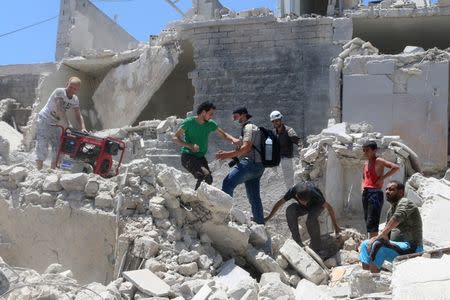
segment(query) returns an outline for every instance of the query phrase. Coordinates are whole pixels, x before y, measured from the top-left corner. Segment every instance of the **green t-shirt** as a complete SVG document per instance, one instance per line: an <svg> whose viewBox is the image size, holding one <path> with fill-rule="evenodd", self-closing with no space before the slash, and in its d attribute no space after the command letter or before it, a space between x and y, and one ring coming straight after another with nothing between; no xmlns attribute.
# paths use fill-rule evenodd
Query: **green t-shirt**
<svg viewBox="0 0 450 300"><path fill-rule="evenodd" d="M208 137L211 132L215 131L218 127L215 121L209 120L203 124L200 124L196 119L196 117L189 117L184 120L181 125L181 129L184 129L185 142L189 144L197 144L199 147L199 152L193 153L190 148L184 147L181 148L181 152L196 156L197 157L202 157L206 154L208 147Z"/></svg>

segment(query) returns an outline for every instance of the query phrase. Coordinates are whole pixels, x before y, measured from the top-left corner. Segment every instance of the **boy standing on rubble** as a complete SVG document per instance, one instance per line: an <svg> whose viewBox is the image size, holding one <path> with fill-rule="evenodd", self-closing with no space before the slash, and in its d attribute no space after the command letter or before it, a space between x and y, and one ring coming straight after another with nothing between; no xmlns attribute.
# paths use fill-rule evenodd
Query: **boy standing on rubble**
<svg viewBox="0 0 450 300"><path fill-rule="evenodd" d="M384 159L376 156L377 146L376 141L368 141L363 146L364 157L366 158L363 171L363 177L361 186L362 188L362 201L364 212L364 218L366 223L366 227L369 237L373 237L378 235L378 229L383 202L383 186L384 180L395 173L399 170L399 166ZM390 170L386 173L383 172L385 167Z"/></svg>
<svg viewBox="0 0 450 300"><path fill-rule="evenodd" d="M181 162L184 168L197 179L195 190L197 190L203 180L208 184L212 184L213 180L205 155L208 148L209 134L214 131L222 138L229 141L234 144L239 144L239 140L222 130L212 118L215 112L216 108L213 103L207 101L200 104L197 109L197 116L189 117L184 120L179 128L175 133L172 140L177 144L181 146Z"/></svg>
<svg viewBox="0 0 450 300"><path fill-rule="evenodd" d="M36 165L38 170L42 169L44 160L45 160L48 154L49 143L52 149L52 158L51 167L52 169L56 168L56 157L60 141L61 129L55 125L61 125L66 129L69 125L66 113L69 109L73 109L77 121L82 131L86 131L84 120L80 111L79 100L76 94L78 93L81 85L81 80L77 77L71 77L68 81L66 88L58 88L53 91L46 104L39 113L37 119L36 148Z"/></svg>

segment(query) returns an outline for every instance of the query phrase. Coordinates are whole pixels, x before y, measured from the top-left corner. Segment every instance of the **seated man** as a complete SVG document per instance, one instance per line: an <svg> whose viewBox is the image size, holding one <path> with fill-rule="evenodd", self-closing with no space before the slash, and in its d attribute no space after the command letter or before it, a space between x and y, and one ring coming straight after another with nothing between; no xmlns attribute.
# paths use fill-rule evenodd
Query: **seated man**
<svg viewBox="0 0 450 300"><path fill-rule="evenodd" d="M270 220L286 201L288 201L293 198L297 201L287 207L286 214L287 222L293 238L301 247L303 244L300 237L298 225L298 218L303 215L307 214L306 227L311 239L310 248L319 254L321 249L320 228L318 218L324 208L326 208L331 218L336 234L340 233L340 229L337 223L334 211L332 207L325 199L321 191L310 182L303 182L297 184L286 192L287 193L278 201L277 201L269 215L265 219L265 221Z"/></svg>
<svg viewBox="0 0 450 300"><path fill-rule="evenodd" d="M382 265L385 260L392 262L396 256L423 251L422 238L422 220L417 206L411 201L404 197L404 184L397 181L391 181L386 188L386 199L392 205L387 216L387 223L384 229L377 236L363 242L360 248L360 260L364 269L369 270L373 273L378 273Z"/></svg>

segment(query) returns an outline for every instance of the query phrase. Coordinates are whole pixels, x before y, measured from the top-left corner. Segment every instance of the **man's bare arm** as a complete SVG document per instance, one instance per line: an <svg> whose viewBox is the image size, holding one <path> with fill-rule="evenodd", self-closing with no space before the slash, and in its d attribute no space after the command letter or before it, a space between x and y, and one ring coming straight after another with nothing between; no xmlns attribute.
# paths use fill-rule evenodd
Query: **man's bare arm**
<svg viewBox="0 0 450 300"><path fill-rule="evenodd" d="M389 221L387 223L382 231L376 237L372 237L369 241L367 245L369 252L373 243L374 242L379 239L389 240L389 233L401 223L393 217L391 217Z"/></svg>
<svg viewBox="0 0 450 300"><path fill-rule="evenodd" d="M221 160L230 158L237 157L244 155L251 151L252 146L252 142L250 141L244 141L242 145L239 149L231 151L227 151L219 150L216 154L216 158Z"/></svg>
<svg viewBox="0 0 450 300"><path fill-rule="evenodd" d="M377 158L377 160L375 160L383 166L390 169L389 171L381 176L380 176L378 180L383 180L391 176L397 172L400 168L398 165L388 161L382 158Z"/></svg>
<svg viewBox="0 0 450 300"><path fill-rule="evenodd" d="M189 144L182 140L182 136L184 136L184 130L181 128L179 128L175 133L172 138L173 142L183 147L186 147L190 149L194 152L198 152L199 150L199 146L195 144Z"/></svg>
<svg viewBox="0 0 450 300"><path fill-rule="evenodd" d="M325 203L323 205L324 208L326 208L331 218L336 235L337 234L341 231L340 227L338 225L335 214L333 207L327 202L325 200Z"/></svg>
<svg viewBox="0 0 450 300"><path fill-rule="evenodd" d="M226 132L222 129L218 127L216 130L216 133L222 138L226 140L231 142L231 143L236 145L240 143L240 140L237 138L235 138L231 135Z"/></svg>
<svg viewBox="0 0 450 300"><path fill-rule="evenodd" d="M74 107L75 117L78 123L79 124L82 131L86 131L86 129L83 116L82 115L79 107L75 108Z"/></svg>
<svg viewBox="0 0 450 300"><path fill-rule="evenodd" d="M276 202L268 216L263 219L266 221L266 222L270 220L276 213L284 204L286 202L284 198L282 198Z"/></svg>

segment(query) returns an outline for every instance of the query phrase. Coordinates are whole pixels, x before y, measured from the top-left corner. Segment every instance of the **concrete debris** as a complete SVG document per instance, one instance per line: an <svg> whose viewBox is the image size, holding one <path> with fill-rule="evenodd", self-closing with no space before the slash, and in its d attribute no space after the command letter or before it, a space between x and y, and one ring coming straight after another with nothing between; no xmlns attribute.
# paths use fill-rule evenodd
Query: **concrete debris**
<svg viewBox="0 0 450 300"><path fill-rule="evenodd" d="M352 274L350 282L350 297L360 297L366 294L376 293L389 291L390 281L390 277L382 273L373 274L368 271L363 270Z"/></svg>
<svg viewBox="0 0 450 300"><path fill-rule="evenodd" d="M298 284L295 290L295 299L300 299L323 300L329 300L334 299L327 290L328 289L324 286L318 286L311 282L305 279L302 279Z"/></svg>
<svg viewBox="0 0 450 300"><path fill-rule="evenodd" d="M9 143L9 151L11 152L16 151L21 149L22 142L23 138L23 135L12 127L7 123L3 121L0 121L0 136L1 138ZM5 150L2 151L5 152Z"/></svg>
<svg viewBox="0 0 450 300"><path fill-rule="evenodd" d="M316 284L320 284L327 281L328 276L324 269L311 257L307 254L303 248L298 245L295 241L288 239L280 250L280 252L292 266L300 275Z"/></svg>
<svg viewBox="0 0 450 300"><path fill-rule="evenodd" d="M137 289L149 296L156 296L160 297L164 296L168 296L170 292L170 287L162 280L152 272L146 269L141 270L129 271L123 273L123 277L135 285Z"/></svg>
<svg viewBox="0 0 450 300"><path fill-rule="evenodd" d="M450 273L447 267L450 260L450 256L445 254L440 258L434 258L418 257L403 261L394 264L394 268L392 276L392 292L393 300L406 299L419 299L424 298L432 300L436 299L448 299L450 296Z"/></svg>

